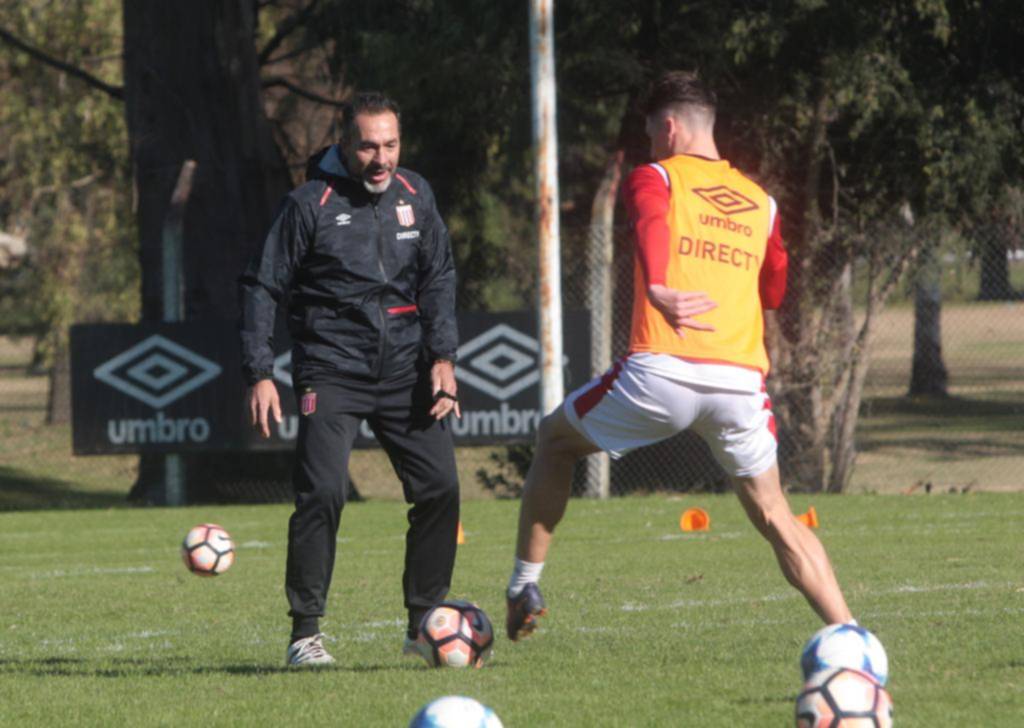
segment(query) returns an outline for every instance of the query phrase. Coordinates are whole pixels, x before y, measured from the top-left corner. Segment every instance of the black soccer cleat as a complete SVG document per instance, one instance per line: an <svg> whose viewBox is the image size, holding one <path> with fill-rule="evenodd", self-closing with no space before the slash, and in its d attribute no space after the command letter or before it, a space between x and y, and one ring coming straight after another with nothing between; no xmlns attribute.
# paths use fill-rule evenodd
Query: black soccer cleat
<svg viewBox="0 0 1024 728"><path fill-rule="evenodd" d="M535 631L538 625L538 617L546 615L547 611L543 598L536 583L527 583L515 597L507 597L507 605L506 628L508 638L513 641L527 637Z"/></svg>

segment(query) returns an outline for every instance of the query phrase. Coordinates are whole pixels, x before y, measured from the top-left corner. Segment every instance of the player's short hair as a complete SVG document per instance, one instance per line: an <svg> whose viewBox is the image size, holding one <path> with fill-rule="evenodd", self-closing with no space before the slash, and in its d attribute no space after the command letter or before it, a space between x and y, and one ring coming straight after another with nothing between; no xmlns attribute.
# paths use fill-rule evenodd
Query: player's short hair
<svg viewBox="0 0 1024 728"><path fill-rule="evenodd" d="M651 116L667 109L673 109L683 112L695 112L708 118L713 122L717 103L716 95L699 77L695 71L669 71L660 75L652 84L642 104L642 110L645 116Z"/></svg>
<svg viewBox="0 0 1024 728"><path fill-rule="evenodd" d="M343 108L343 115L342 138L345 143L352 139L355 128L355 117L360 114L366 114L375 115L389 112L394 113L399 122L399 129L401 120L400 108L396 101L385 94L377 91L357 92Z"/></svg>

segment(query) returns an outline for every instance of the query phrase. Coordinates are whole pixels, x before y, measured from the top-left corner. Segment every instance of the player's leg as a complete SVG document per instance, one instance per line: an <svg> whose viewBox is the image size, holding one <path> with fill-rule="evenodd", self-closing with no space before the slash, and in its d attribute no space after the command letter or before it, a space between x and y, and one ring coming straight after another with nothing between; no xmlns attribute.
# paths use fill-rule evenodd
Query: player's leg
<svg viewBox="0 0 1024 728"><path fill-rule="evenodd" d="M570 493L573 466L581 457L604 449L613 457L618 457L629 450L659 441L687 427L691 420L686 402L679 402L677 385L665 379L636 357L628 357L614 364L608 371L570 394L563 405L542 421L538 434L535 456L526 480L520 511L515 565L508 589L507 633L512 641L527 635L536 627L536 617L546 610L537 585L552 538L552 533L564 514Z"/></svg>
<svg viewBox="0 0 1024 728"><path fill-rule="evenodd" d="M564 515L570 494L574 464L582 457L600 450L568 421L563 405L542 420L538 430L535 453L524 484L519 516L515 564L507 591L506 631L509 638L514 641L527 636L535 630L538 617L546 614L546 607L537 585L551 542L553 532Z"/></svg>
<svg viewBox="0 0 1024 728"><path fill-rule="evenodd" d="M345 412L346 391L334 386L317 385L308 391L296 390L300 403L299 428L293 483L296 495L294 511L289 521L286 590L293 624L288 656L289 664L322 664L334 661L320 643L319 619L323 616L334 567L337 533L345 498L348 458L359 424L359 418ZM302 396L307 396L306 407L302 407ZM311 392L316 399L308 399Z"/></svg>
<svg viewBox="0 0 1024 728"><path fill-rule="evenodd" d="M451 430L447 421L438 421L428 414L431 405L429 374L424 374L415 380L380 386L374 414L368 420L389 458L402 485L406 502L412 505L408 512L403 590L408 619L407 639L415 639L420 619L425 612L444 599L449 591L455 562L459 516L459 486Z"/></svg>
<svg viewBox="0 0 1024 728"><path fill-rule="evenodd" d="M776 460L777 446L770 400L765 393L736 393L718 390L695 388L700 393L700 413L693 428L705 438L719 463L733 479L736 491L750 520L771 545L786 579L803 594L817 613L828 623L849 621L851 617L822 544L812 532L795 518L782 490Z"/></svg>
<svg viewBox="0 0 1024 728"><path fill-rule="evenodd" d="M782 490L777 465L773 465L758 475L734 478L737 494L750 520L771 545L786 579L803 594L812 607L827 624L849 622L852 618L823 545L813 531L795 518Z"/></svg>
<svg viewBox="0 0 1024 728"><path fill-rule="evenodd" d="M563 405L541 421L538 431L534 456L525 481L520 510L516 551L517 558L530 563L544 563L555 528L564 515L571 492L571 484L574 465L582 457L600 450L567 420Z"/></svg>

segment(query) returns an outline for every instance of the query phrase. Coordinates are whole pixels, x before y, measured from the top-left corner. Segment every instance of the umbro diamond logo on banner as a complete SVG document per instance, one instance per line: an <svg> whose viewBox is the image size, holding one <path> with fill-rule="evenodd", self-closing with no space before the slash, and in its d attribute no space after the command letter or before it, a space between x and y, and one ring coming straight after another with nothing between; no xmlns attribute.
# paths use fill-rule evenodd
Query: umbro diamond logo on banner
<svg viewBox="0 0 1024 728"><path fill-rule="evenodd" d="M288 387L293 387L292 366L292 352L290 349L275 357L273 367L273 375L275 380Z"/></svg>
<svg viewBox="0 0 1024 728"><path fill-rule="evenodd" d="M742 194L723 185L719 185L711 188L695 188L691 190L721 213L727 215L733 215L758 209L758 205L753 201Z"/></svg>
<svg viewBox="0 0 1024 728"><path fill-rule="evenodd" d="M456 374L458 383L465 383L499 400L507 400L540 380L539 355L540 347L538 341L505 324L498 324L459 347Z"/></svg>
<svg viewBox="0 0 1024 728"><path fill-rule="evenodd" d="M162 408L180 399L218 376L222 370L219 365L160 335L153 335L97 367L93 372L95 377L117 390L156 409Z"/></svg>

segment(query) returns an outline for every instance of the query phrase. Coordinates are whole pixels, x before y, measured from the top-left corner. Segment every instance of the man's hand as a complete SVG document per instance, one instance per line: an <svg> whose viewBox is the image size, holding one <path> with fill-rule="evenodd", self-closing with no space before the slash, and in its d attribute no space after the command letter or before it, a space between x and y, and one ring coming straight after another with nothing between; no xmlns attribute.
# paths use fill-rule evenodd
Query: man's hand
<svg viewBox="0 0 1024 728"><path fill-rule="evenodd" d="M453 411L457 417L461 418L461 410L457 398L457 385L454 372L454 366L452 362L445 360L438 360L433 365L431 371L431 389L434 401L430 414L438 420L442 419Z"/></svg>
<svg viewBox="0 0 1024 728"><path fill-rule="evenodd" d="M688 292L680 291L661 285L656 284L648 287L647 292L648 300L664 317L669 324L674 328L680 337L685 336L684 329L690 329L704 331L715 331L714 326L695 320L695 316L712 310L718 306L702 292Z"/></svg>
<svg viewBox="0 0 1024 728"><path fill-rule="evenodd" d="M280 423L282 418L279 395L273 380L268 378L259 381L249 390L249 407L252 425L260 430L262 437L270 438L269 415L271 412L275 422Z"/></svg>

